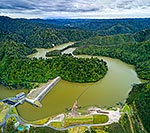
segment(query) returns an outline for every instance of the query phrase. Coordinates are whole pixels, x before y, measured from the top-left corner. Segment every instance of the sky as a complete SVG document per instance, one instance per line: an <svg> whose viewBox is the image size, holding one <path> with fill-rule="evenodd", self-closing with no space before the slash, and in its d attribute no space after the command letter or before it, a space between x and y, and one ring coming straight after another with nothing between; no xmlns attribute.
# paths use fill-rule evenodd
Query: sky
<svg viewBox="0 0 150 133"><path fill-rule="evenodd" d="M150 17L150 0L0 0L0 16L8 16L14 18L85 18L98 19L105 18L103 19L112 18L139 18Z"/></svg>

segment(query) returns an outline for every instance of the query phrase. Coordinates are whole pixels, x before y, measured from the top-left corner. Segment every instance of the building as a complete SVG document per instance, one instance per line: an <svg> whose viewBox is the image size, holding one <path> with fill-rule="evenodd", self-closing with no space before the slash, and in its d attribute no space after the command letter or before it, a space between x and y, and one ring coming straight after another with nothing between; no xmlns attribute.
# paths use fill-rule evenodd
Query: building
<svg viewBox="0 0 150 133"><path fill-rule="evenodd" d="M23 92L20 93L15 96L15 98L20 99L25 98L25 93Z"/></svg>

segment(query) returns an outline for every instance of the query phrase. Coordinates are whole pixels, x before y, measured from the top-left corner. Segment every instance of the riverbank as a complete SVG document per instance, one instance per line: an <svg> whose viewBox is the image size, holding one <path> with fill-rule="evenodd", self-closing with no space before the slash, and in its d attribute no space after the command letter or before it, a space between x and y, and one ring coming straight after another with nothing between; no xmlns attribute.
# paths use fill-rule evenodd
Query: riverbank
<svg viewBox="0 0 150 133"><path fill-rule="evenodd" d="M119 108L115 110L104 110L100 108L94 107L92 107L87 110L86 109L87 113L88 114L76 116L70 116L70 112L64 114L60 114L52 118L48 118L41 120L33 122L28 122L28 125L35 127L49 127L55 130L63 131L65 130L69 130L70 128L83 127L87 127L89 130L91 127L104 126L109 125L113 123L118 123L121 117L122 113L121 113ZM80 112L77 113L81 114Z"/></svg>
<svg viewBox="0 0 150 133"><path fill-rule="evenodd" d="M28 56L30 58L35 58L33 57L37 58L40 58L41 57L46 59L47 57L46 58L46 53L54 50L61 50L69 46L71 46L75 44L75 42L70 42L68 43L63 44L56 46L55 46L52 48L47 49L41 48L36 48L36 50L37 52Z"/></svg>
<svg viewBox="0 0 150 133"><path fill-rule="evenodd" d="M80 97L79 102L81 106L94 105L109 106L113 106L118 103L121 102L123 103L127 97L129 92L131 88L131 84L136 83L140 83L140 81L137 77L137 75L134 70L134 67L123 62L117 59L114 59L106 57L97 57L100 59L102 58L107 62L108 66L108 71L105 77L99 81L95 83L75 83L69 82L62 80L56 85L50 93L48 93L41 103L43 105L41 109L37 109L26 103L17 107L18 110L20 114L24 119L29 120L36 120L44 118L48 116L65 112L65 110L70 108L77 97L87 88L90 88ZM81 58L89 58L92 56L78 56ZM58 107L55 106L57 105Z"/></svg>
<svg viewBox="0 0 150 133"><path fill-rule="evenodd" d="M113 106L120 102L124 102L127 97L129 92L131 88L131 84L136 83L140 83L140 81L137 77L137 75L134 70L134 67L123 62L117 59L113 59L108 57L98 57L99 59L103 59L108 63L108 67L109 69L105 77L99 81L95 83L73 83L62 80L56 85L50 93L46 95L46 96L42 101L42 108L38 109L27 103L24 103L24 104L17 107L18 111L23 118L27 120L31 120L31 121L40 119L57 114L64 112L71 107L72 104L79 95L87 88L89 88L82 96L79 100L79 102L81 106L95 105L108 106L106 107ZM76 56L79 58L90 58L93 56ZM44 53L38 53L38 57L42 57L42 55L46 52L44 51L43 50ZM68 49L63 52L67 53L71 50L72 53L72 49ZM15 91L19 91L17 90L12 90L12 92ZM59 108L56 107L56 103L57 104ZM9 90L6 89L8 92L9 94Z"/></svg>
<svg viewBox="0 0 150 133"><path fill-rule="evenodd" d="M118 103L121 102L123 103L127 97L129 92L131 88L131 84L136 83L140 83L140 81L138 78L133 66L127 64L117 59L113 59L108 57L98 57L99 59L103 59L108 63L108 67L109 69L105 77L99 81L95 83L73 83L62 80L53 89L43 100L42 103L43 107L40 109L35 108L27 103L24 104L17 107L17 108L19 112L22 117L28 120L36 120L44 118L52 115L57 114L64 112L71 107L72 104L79 95L87 88L89 88L82 96L79 100L79 102L81 106L94 105L109 106L113 106ZM8 95L13 96L23 90L19 90L10 90L6 88L1 88L0 91L2 99L7 97ZM93 56L76 56L79 58L90 58ZM71 52L75 49L68 49L63 52L66 53ZM56 107L56 103L60 107L58 108ZM37 54L41 57L43 56L39 54ZM22 91L27 91L29 90L24 90Z"/></svg>

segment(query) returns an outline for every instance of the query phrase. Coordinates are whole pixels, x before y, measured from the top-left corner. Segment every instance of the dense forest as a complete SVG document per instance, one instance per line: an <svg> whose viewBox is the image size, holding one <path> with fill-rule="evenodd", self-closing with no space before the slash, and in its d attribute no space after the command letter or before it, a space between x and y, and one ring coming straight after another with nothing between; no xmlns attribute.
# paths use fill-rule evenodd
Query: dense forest
<svg viewBox="0 0 150 133"><path fill-rule="evenodd" d="M26 19L13 19L6 17L0 16L0 83L11 88L23 88L30 89L36 87L40 83L46 82L50 79L60 76L64 80L76 82L94 82L104 77L108 70L106 62L105 62L96 58L83 59L85 58L76 58L69 55L61 55L61 50L48 52L46 56L56 56L49 59L39 59L33 58L32 60L26 56L37 51L33 48L50 48L54 45L59 45L71 41L76 41L75 47L78 47L74 53L75 54L102 55L120 59L125 62L134 65L137 73L139 77L146 80L150 80L150 53L149 55L150 47L150 18L136 19L112 19L108 20L102 19L103 20L79 19L60 19L56 20ZM138 123L140 118L146 130L150 132L149 124L150 100L149 102L150 92L150 82L141 84L134 85L132 91L131 91L127 100L127 104L132 108L135 114L130 118L134 126L135 132L142 132ZM119 123L115 123L108 126L101 127L100 130L113 133L117 132L130 133L131 129L129 122L129 117L126 113L120 120ZM33 128L32 126L30 132L54 132L54 130L47 128ZM13 128L13 122L5 128L5 132L16 132L16 130L9 130ZM92 132L96 132L96 127L91 129Z"/></svg>
<svg viewBox="0 0 150 133"><path fill-rule="evenodd" d="M94 31L100 34L101 35L108 35L121 34L132 33L140 31L145 29L149 29L150 27L150 19L148 18L131 18L133 19L129 18L131 19L44 19L46 20L40 19L32 19L27 21L32 22L34 22L44 24L50 24L60 26L66 28L78 29L82 29L92 31Z"/></svg>
<svg viewBox="0 0 150 133"><path fill-rule="evenodd" d="M33 20L21 19L13 19L6 17L0 16L0 41L5 40L14 40L15 42L19 42L31 48L35 48L39 47L48 48L52 47L53 44L58 45L71 41L78 41L94 36L99 35L103 35L93 38L93 40L98 40L94 42L101 44L101 43L112 44L124 43L129 42L134 40L139 41L140 41L144 38L139 38L139 36L134 38L130 37L130 35L123 36L119 35L113 37L105 35L112 35L129 33L133 33L150 28L150 19L135 19L105 20L81 20L69 20L71 19L66 20L60 19L62 20L41 20L37 19ZM89 43L93 43L92 39L82 42L85 44ZM148 35L147 37L143 39L149 39ZM140 37L143 34L139 33ZM142 36L143 37L146 35Z"/></svg>
<svg viewBox="0 0 150 133"><path fill-rule="evenodd" d="M150 82L148 82L146 83L134 85L132 90L129 94L129 96L127 100L127 103L130 105L134 106L135 109L133 110L137 112L143 124L145 129L149 132L150 132L150 127L149 122L150 116L149 118L150 114Z"/></svg>
<svg viewBox="0 0 150 133"><path fill-rule="evenodd" d="M150 39L149 41L150 34L150 30L148 29L146 30L140 31L133 34L118 35L104 36L100 36L92 37L80 42L74 45L79 47L74 51L74 54L83 54L105 56L116 58L120 59L125 62L131 64L135 66L135 69L139 77L146 80L150 81L150 53L149 55L150 47ZM129 132L131 131L131 127L126 123L129 123L129 118L130 120L130 124L131 122L133 127L132 127L135 132L140 133L150 132L149 123L149 115L150 109L149 111L150 105L149 97L150 91L149 93L150 87L150 82L146 83L134 85L132 91L131 91L127 100L127 104L130 106L133 111L132 115L127 117L122 121L121 121L117 124L116 122L108 127L107 127L106 131L114 133L117 132ZM141 121L144 127L147 131L143 130L143 129L140 122ZM125 128L123 127L128 126Z"/></svg>
<svg viewBox="0 0 150 133"><path fill-rule="evenodd" d="M12 41L4 41L0 42L0 61L6 58L23 58L30 54L34 53L35 51L36 53L36 50L29 48L19 43L15 43L17 42L10 40Z"/></svg>
<svg viewBox="0 0 150 133"><path fill-rule="evenodd" d="M37 83L41 83L46 82L50 79L54 78L58 76L61 76L61 78L68 81L77 82L90 82L97 81L102 78L103 78L106 73L108 68L107 67L106 62L103 61L96 58L87 59L81 58L80 59L73 57L70 55L64 55L45 60L46 59L39 58L41 59L32 58L34 59L27 58L26 55L33 52L33 51L26 47L22 45L16 44L15 42L11 42L7 41L7 42L1 44L0 55L0 82L5 85L15 88L23 88L30 89L34 87Z"/></svg>
<svg viewBox="0 0 150 133"><path fill-rule="evenodd" d="M149 55L150 47L150 41L144 41L146 42L137 43L133 43L124 45L120 45L106 46L101 47L99 46L93 45L80 47L75 50L74 53L75 54L82 54L93 55L106 56L116 58L118 58L127 63L135 65L136 72L137 72L140 78L149 80L150 78L150 53Z"/></svg>
<svg viewBox="0 0 150 133"><path fill-rule="evenodd" d="M56 26L48 24L48 25L36 23L28 22L27 20L23 19L13 19L6 17L4 17L0 16L0 33L1 33L0 37L0 41L7 40L14 40L15 42L19 42L31 48L51 48L54 43L54 45L58 45L71 41L78 41L83 39L88 38L95 35L95 33L90 31L74 29L67 29L61 28L58 26Z"/></svg>
<svg viewBox="0 0 150 133"><path fill-rule="evenodd" d="M118 34L116 35L104 36L100 36L92 37L76 43L75 42L74 47L84 46L93 45L103 46L116 45L131 43L134 43L135 42L134 38L133 38L128 34L122 35L124 34Z"/></svg>
<svg viewBox="0 0 150 133"><path fill-rule="evenodd" d="M93 45L103 46L116 45L130 44L137 42L142 42L150 40L150 29L145 30L141 31L140 31L133 34L119 34L115 35L103 36L99 36L91 37L82 41L79 42L74 45L74 46L79 47L77 46Z"/></svg>

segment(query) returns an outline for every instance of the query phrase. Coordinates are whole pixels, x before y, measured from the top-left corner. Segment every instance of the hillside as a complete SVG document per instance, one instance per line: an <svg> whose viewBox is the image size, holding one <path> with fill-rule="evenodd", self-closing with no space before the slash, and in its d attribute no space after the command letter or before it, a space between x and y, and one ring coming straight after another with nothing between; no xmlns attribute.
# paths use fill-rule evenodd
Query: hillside
<svg viewBox="0 0 150 133"><path fill-rule="evenodd" d="M149 80L150 78L150 65L149 67L150 61L149 62L150 57L150 53L149 55L150 47L150 41L146 41L146 42L129 44L116 46L104 46L102 47L94 45L87 46L83 46L78 48L74 51L74 54L83 54L87 55L102 56L106 56L120 59L125 62L136 66L135 67L137 73L140 78Z"/></svg>
<svg viewBox="0 0 150 133"><path fill-rule="evenodd" d="M0 45L0 83L6 86L17 89L25 88L28 89L34 88L37 84L38 83L43 83L60 75L62 79L73 82L94 82L99 80L104 77L108 69L106 64L107 63L102 60L97 59L93 58L89 59L78 59L69 55L64 55L50 59L45 60L43 59L35 59L37 58L32 59L25 57L29 54L33 53L35 51L31 49L13 41L7 41L5 42L1 42Z"/></svg>
<svg viewBox="0 0 150 133"><path fill-rule="evenodd" d="M106 56L119 59L126 63L134 65L139 78L146 80L145 83L137 84L132 84L133 89L130 92L125 105L117 105L123 107L127 106L127 109L121 109L125 112L122 116L118 123L114 123L108 126L94 127L90 128L92 133L98 132L121 133L130 133L131 131L137 133L143 133L150 132L149 119L150 121L150 82L149 84L150 76L150 19L146 18L140 19L112 19L108 20L102 19L103 20L91 19L58 19L54 20L46 19L48 20L34 19L12 19L8 17L4 17L0 16L0 84L15 89L31 89L37 87L40 83L44 83L58 76L67 81L83 83L84 82L95 82L103 78L106 74L108 70L106 62L97 58L78 58L71 55L61 55L62 51L58 50L48 52L46 56L54 56L48 59L27 58L28 55L36 52L35 48L50 48L54 45L59 45L70 41L77 42L73 46L77 48L74 52L75 55L81 55ZM30 132L54 132L53 130L45 127L39 128L34 128L32 126ZM5 129L9 131L14 128L12 123L10 123L11 129L7 124Z"/></svg>
<svg viewBox="0 0 150 133"><path fill-rule="evenodd" d="M74 46L76 47L77 45L77 47L80 46L95 45L103 46L116 45L131 43L135 42L134 38L129 35L130 34L127 34L123 35L125 34L120 34L116 35L102 36L91 37L75 44Z"/></svg>
<svg viewBox="0 0 150 133"><path fill-rule="evenodd" d="M0 37L0 41L7 40L13 40L17 42L22 43L27 46L31 48L48 48L52 47L52 44L57 45L71 41L79 41L83 39L88 38L96 34L92 33L94 32L84 30L72 29L68 29L60 28L59 26L55 26L50 24L44 24L29 22L25 19L13 19L6 17L0 17L0 31L1 35Z"/></svg>
<svg viewBox="0 0 150 133"><path fill-rule="evenodd" d="M136 42L142 42L150 39L150 29L148 29L141 31L137 32L134 34L132 36Z"/></svg>
<svg viewBox="0 0 150 133"><path fill-rule="evenodd" d="M146 30L139 31L135 33L131 34L121 34L113 35L105 36L101 36L91 37L75 44L74 46L93 45L105 46L110 45L120 45L138 42L142 42L145 41L150 40L150 29L146 29Z"/></svg>
<svg viewBox="0 0 150 133"><path fill-rule="evenodd" d="M46 24L51 24L59 26L62 26L66 28L78 29L82 29L87 30L94 31L102 35L110 35L119 34L132 33L136 32L150 28L150 19L148 18L141 18L137 19L47 19L43 20L39 19L32 19L28 21L39 23Z"/></svg>
<svg viewBox="0 0 150 133"><path fill-rule="evenodd" d="M127 100L127 103L132 106L134 110L140 118L144 126L144 128L148 131L146 132L150 132L149 120L150 118L150 98L149 100L150 94L150 82L148 82L146 83L134 85L132 90L129 94L129 96Z"/></svg>
<svg viewBox="0 0 150 133"><path fill-rule="evenodd" d="M149 38L150 34L150 30L148 29L146 30L140 31L132 34L107 36L102 36L92 37L90 38L75 44L75 46L80 46L74 52L74 54L82 54L98 56L106 56L120 59L125 62L134 65L139 78L141 78L149 81L150 79L150 60L149 62L150 56L149 52L150 50L150 42ZM126 111L126 115L121 119L119 123L116 123L104 128L96 127L98 128L93 128L93 132L98 131L105 131L113 133L120 132L127 133L131 131L134 132L139 133L143 133L150 132L149 125L149 111L149 96L150 84L148 81L147 83L139 84L135 84L134 83L133 88L129 94L129 96L127 99L127 104L128 104L130 108L132 113Z"/></svg>

